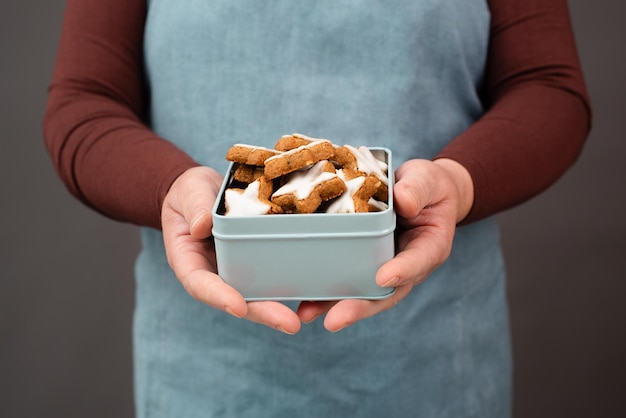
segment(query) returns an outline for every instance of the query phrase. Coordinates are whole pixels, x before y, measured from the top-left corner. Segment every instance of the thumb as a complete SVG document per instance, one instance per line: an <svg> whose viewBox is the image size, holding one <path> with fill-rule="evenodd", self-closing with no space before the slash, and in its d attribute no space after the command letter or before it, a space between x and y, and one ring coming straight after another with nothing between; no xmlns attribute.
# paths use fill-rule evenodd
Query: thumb
<svg viewBox="0 0 626 418"><path fill-rule="evenodd" d="M178 212L182 216L189 227L190 235L198 239L203 239L211 236L212 224L212 211L221 183L221 175L212 169L205 167L196 167L188 170L181 174L172 185L167 195L166 200L174 211Z"/></svg>
<svg viewBox="0 0 626 418"><path fill-rule="evenodd" d="M394 204L396 211L399 216L410 224L417 218L424 207L428 205L430 197L429 189L426 180L427 176L422 175L421 161L416 160L406 163L397 170L396 175L396 183L394 186Z"/></svg>
<svg viewBox="0 0 626 418"><path fill-rule="evenodd" d="M423 197L419 192L415 184L409 181L405 178L404 180L398 182L394 187L394 204L397 214L402 218L408 221L415 219L419 214L424 205L424 201Z"/></svg>
<svg viewBox="0 0 626 418"><path fill-rule="evenodd" d="M212 218L211 209L201 208L196 209L188 222L190 226L190 235L195 238L199 239L203 239L211 236L212 230Z"/></svg>

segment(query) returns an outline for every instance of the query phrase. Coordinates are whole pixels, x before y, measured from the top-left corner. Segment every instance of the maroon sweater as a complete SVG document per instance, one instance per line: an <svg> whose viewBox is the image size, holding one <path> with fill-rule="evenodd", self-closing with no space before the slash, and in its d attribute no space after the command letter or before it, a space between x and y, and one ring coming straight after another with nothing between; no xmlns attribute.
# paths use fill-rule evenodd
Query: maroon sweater
<svg viewBox="0 0 626 418"><path fill-rule="evenodd" d="M148 100L143 71L142 53L146 6L145 0L68 0L55 71L50 88L44 123L45 142L59 175L72 194L89 206L114 219L159 228L161 204L171 184L183 171L198 164L170 142L155 135L144 122ZM590 127L591 111L576 51L566 0L488 0L492 18L486 84L487 111L482 118L451 142L438 156L457 160L469 170L475 186L475 203L464 223L473 222L518 204L540 193L560 177L575 161L582 149Z"/></svg>

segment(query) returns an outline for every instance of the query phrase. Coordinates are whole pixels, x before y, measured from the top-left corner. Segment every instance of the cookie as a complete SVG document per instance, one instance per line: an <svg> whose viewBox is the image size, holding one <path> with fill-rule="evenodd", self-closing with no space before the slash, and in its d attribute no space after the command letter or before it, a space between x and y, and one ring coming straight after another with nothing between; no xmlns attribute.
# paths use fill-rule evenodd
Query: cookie
<svg viewBox="0 0 626 418"><path fill-rule="evenodd" d="M345 192L346 188L346 184L335 172L334 165L328 161L324 160L316 163L311 167L305 170L301 170L294 172L287 176L284 185L274 192L271 198L272 202L280 206L284 212L291 213L312 213L316 211L322 202L335 198Z"/></svg>
<svg viewBox="0 0 626 418"><path fill-rule="evenodd" d="M260 177L263 176L264 172L263 168L258 166L242 164L239 164L235 170L233 174L233 179L239 182L250 184L251 183Z"/></svg>
<svg viewBox="0 0 626 418"><path fill-rule="evenodd" d="M377 159L368 147L338 146L325 139L314 138L301 134L283 135L276 143L274 149L242 144L233 145L227 153L226 159L235 162L231 186L226 190L225 204L229 214L252 215L268 213L303 213L326 212L343 213L381 211L389 207L387 164Z"/></svg>
<svg viewBox="0 0 626 418"><path fill-rule="evenodd" d="M328 160L334 155L335 149L334 145L329 140L319 140L296 148L289 151L283 152L269 158L264 161L264 175L271 179L276 178L301 169L323 160Z"/></svg>
<svg viewBox="0 0 626 418"><path fill-rule="evenodd" d="M225 216L247 216L283 213L282 208L269 200L273 190L273 182L265 177L263 175L249 184L245 189L237 188L229 188L225 190L224 200L226 209Z"/></svg>
<svg viewBox="0 0 626 418"><path fill-rule="evenodd" d="M365 175L370 175L374 176L380 180L380 185L374 196L379 200L384 201L388 201L388 180L387 173L388 167L386 163L377 159L366 146L355 147L346 145L336 150L335 159L343 166L343 170L347 179L351 179L358 176Z"/></svg>
<svg viewBox="0 0 626 418"><path fill-rule="evenodd" d="M312 142L318 141L321 139L312 138L302 134L294 133L294 134L282 136L276 143L274 147L275 149L283 152L292 150L296 148L310 144Z"/></svg>
<svg viewBox="0 0 626 418"><path fill-rule="evenodd" d="M265 161L269 158L280 154L280 151L263 147L253 146L245 144L235 144L226 152L226 160L248 165L257 166L263 166Z"/></svg>
<svg viewBox="0 0 626 418"><path fill-rule="evenodd" d="M379 212L388 209L388 204L382 201L378 200L374 198L372 198L368 201L369 211L370 212Z"/></svg>
<svg viewBox="0 0 626 418"><path fill-rule="evenodd" d="M347 213L370 212L370 201L379 188L381 181L375 176L371 175L363 176L365 175L344 180L347 190L340 196L329 204L326 209L326 213ZM345 175L340 170L338 174L342 177Z"/></svg>
<svg viewBox="0 0 626 418"><path fill-rule="evenodd" d="M355 173L353 177L357 177L358 167L357 158L348 147L344 146L340 146L335 149L335 154L333 157L333 159L337 164L340 167L345 171L349 170Z"/></svg>

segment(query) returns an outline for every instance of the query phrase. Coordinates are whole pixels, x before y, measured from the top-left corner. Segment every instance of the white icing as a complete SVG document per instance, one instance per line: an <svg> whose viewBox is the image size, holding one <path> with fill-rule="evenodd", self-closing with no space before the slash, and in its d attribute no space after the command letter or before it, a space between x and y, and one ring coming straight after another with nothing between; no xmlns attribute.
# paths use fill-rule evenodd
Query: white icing
<svg viewBox="0 0 626 418"><path fill-rule="evenodd" d="M388 184L387 172L388 168L387 164L377 159L366 146L361 146L357 148L350 145L345 145L353 154L356 157L358 170L369 175L374 175L381 180L384 184Z"/></svg>
<svg viewBox="0 0 626 418"><path fill-rule="evenodd" d="M321 139L310 137L306 135L298 133L293 133L292 136L298 138L310 141L316 141ZM289 136L288 134L287 136Z"/></svg>
<svg viewBox="0 0 626 418"><path fill-rule="evenodd" d="M270 207L269 204L261 202L258 197L259 193L260 183L258 180L249 184L243 191L239 189L225 189L225 203L227 210L225 215L230 216L241 216L262 215L267 213Z"/></svg>
<svg viewBox="0 0 626 418"><path fill-rule="evenodd" d="M307 135L299 133L294 133L291 135L285 135L282 137L290 137L290 136L308 141L313 142L325 141L330 142L328 139L311 137Z"/></svg>
<svg viewBox="0 0 626 418"><path fill-rule="evenodd" d="M297 153L298 152L302 151L303 149L310 148L324 142L331 142L327 140L318 140L302 146L293 149L288 151L283 152L277 155L270 157L264 161L267 162L265 163L274 159L281 158L285 156L289 156Z"/></svg>
<svg viewBox="0 0 626 418"><path fill-rule="evenodd" d="M278 189L274 194L274 196L278 196L293 193L299 200L305 198L310 195L310 194L316 186L324 182L332 179L336 177L336 173L322 171L328 162L327 160L322 160L308 168L291 173L287 178L287 183Z"/></svg>
<svg viewBox="0 0 626 418"><path fill-rule="evenodd" d="M387 209L388 208L388 204L384 202L377 200L373 198L370 198L370 199L368 202L369 205L381 211L383 211Z"/></svg>
<svg viewBox="0 0 626 418"><path fill-rule="evenodd" d="M236 144L234 144L233 147L240 147L257 150L269 151L275 154L279 152L277 150L265 147L260 146L256 146L240 143Z"/></svg>
<svg viewBox="0 0 626 418"><path fill-rule="evenodd" d="M351 180L346 180L342 170L338 170L337 174L343 179L346 185L347 189L344 193L337 198L333 200L331 204L327 208L327 213L354 213L356 209L355 210L353 195L359 190L366 178L363 176L356 177Z"/></svg>

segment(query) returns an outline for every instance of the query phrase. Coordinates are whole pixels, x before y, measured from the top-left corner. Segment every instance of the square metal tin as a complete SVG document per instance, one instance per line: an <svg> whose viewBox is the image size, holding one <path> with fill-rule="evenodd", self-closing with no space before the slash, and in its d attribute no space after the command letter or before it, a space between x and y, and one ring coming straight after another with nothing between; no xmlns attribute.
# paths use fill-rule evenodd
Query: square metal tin
<svg viewBox="0 0 626 418"><path fill-rule="evenodd" d="M394 234L396 221L393 205L393 171L390 150L372 147L371 150L375 157L388 164L389 194L388 209L379 212L330 214L326 213L243 216L229 217L224 215L224 190L231 184L234 167L232 163L223 182L218 199L213 210L213 234L217 259L218 273L222 279L240 292L246 300L334 300L351 298L370 299L381 299L390 296L396 289L379 287L375 282L375 274L379 267L394 256Z"/></svg>

